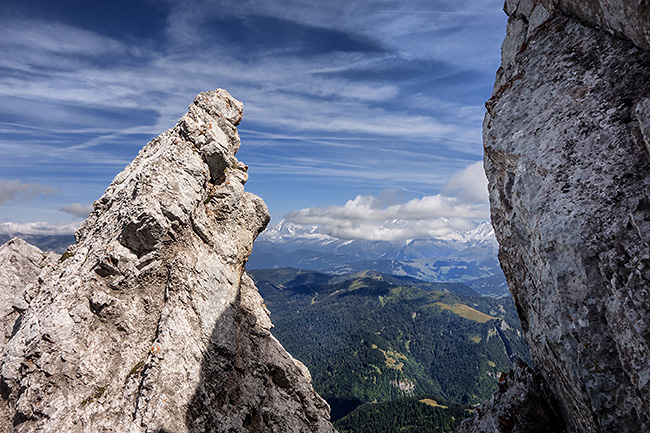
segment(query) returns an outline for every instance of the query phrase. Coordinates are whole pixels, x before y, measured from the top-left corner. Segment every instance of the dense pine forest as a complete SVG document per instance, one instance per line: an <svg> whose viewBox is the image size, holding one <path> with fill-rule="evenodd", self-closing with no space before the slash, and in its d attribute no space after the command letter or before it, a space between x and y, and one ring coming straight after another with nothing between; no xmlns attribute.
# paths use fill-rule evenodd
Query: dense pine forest
<svg viewBox="0 0 650 433"><path fill-rule="evenodd" d="M412 397L403 398L388 402L365 404L357 408L347 416L337 421L334 425L340 433L392 433L396 432L417 433L452 433L463 419L471 413L469 406L462 405L435 400L433 396L422 396L417 398Z"/></svg>
<svg viewBox="0 0 650 433"><path fill-rule="evenodd" d="M527 349L521 338L514 306L509 298L495 299L482 297L465 285L424 282L410 278L389 276L373 272L365 272L343 276L334 276L317 272L284 268L280 269L250 271L271 312L275 335L293 356L305 363L310 370L315 388L332 405L332 416L335 421L347 415L342 431L360 422L379 406L359 406L365 403L402 402L391 410L398 412L417 408L418 413L429 410L422 402L402 398L430 395L432 400L444 400L456 405L476 404L490 395L495 388L498 375L510 368L513 357L528 357ZM393 431L368 429L367 431Z"/></svg>

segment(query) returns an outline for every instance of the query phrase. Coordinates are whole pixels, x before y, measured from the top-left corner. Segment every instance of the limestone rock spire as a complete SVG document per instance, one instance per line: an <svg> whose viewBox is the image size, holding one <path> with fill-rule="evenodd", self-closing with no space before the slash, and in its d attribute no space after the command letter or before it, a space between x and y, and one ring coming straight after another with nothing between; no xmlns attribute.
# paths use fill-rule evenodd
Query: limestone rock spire
<svg viewBox="0 0 650 433"><path fill-rule="evenodd" d="M0 431L89 432L113 431L136 432L332 432L328 404L313 391L307 369L290 356L270 333L271 321L259 294L244 268L254 240L270 220L262 199L244 190L248 168L234 157L241 143L235 126L241 121L242 104L222 89L199 94L176 125L147 144L131 164L115 178L76 234L77 241L54 267L43 274L30 292L29 304L18 321L0 359Z"/></svg>

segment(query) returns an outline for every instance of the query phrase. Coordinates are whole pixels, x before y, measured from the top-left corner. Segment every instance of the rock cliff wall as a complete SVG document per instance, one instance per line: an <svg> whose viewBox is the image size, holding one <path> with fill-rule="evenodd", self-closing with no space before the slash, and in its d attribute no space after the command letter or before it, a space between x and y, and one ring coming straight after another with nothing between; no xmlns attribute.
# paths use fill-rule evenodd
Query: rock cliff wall
<svg viewBox="0 0 650 433"><path fill-rule="evenodd" d="M488 177L493 223L500 246L500 259L519 313L534 363L557 402L561 416L570 432L631 432L650 431L650 137L650 7L648 1L507 0L504 8L509 17L507 36L502 48L502 61L484 122L485 168ZM524 431L518 423L496 430L481 426L480 416L474 416L474 431Z"/></svg>
<svg viewBox="0 0 650 433"><path fill-rule="evenodd" d="M234 157L240 144L236 128L242 117L242 105L223 90L199 94L177 125L147 144L135 159L111 184L77 234L78 242L67 251L56 266L43 274L25 297L28 304L5 347L0 364L0 432L90 432L332 432L328 406L312 389L307 369L287 353L269 332L271 325L264 303L244 269L253 241L270 220L263 200L243 190L248 168Z"/></svg>

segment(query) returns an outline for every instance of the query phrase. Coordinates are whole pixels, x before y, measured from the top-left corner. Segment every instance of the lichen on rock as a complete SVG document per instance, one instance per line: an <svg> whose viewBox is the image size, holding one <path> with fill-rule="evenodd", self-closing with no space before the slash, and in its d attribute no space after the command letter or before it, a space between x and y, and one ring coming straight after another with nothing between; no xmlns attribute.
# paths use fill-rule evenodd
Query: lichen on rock
<svg viewBox="0 0 650 433"><path fill-rule="evenodd" d="M313 391L307 369L290 356L270 333L272 325L259 293L244 270L254 240L270 220L264 201L244 190L248 168L234 157L241 143L235 126L241 121L242 104L221 89L198 95L178 124L148 143L130 165L115 178L76 234L77 243L68 250L67 258L42 275L34 287L33 296L1 357L0 375L0 431L100 432L105 431L153 432L332 432L328 404Z"/></svg>

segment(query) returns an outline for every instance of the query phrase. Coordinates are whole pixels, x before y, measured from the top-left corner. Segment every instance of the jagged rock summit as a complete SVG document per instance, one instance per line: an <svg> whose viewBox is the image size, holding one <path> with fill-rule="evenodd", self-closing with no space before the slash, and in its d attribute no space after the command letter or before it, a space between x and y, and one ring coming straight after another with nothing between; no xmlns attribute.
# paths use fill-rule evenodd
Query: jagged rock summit
<svg viewBox="0 0 650 433"><path fill-rule="evenodd" d="M243 190L248 168L234 157L241 143L236 128L242 117L242 104L222 89L198 95L178 124L147 144L132 163L116 177L76 234L78 242L62 256L59 263L39 276L26 297L28 305L15 324L10 340L5 344L0 367L0 432L332 432L328 405L313 391L308 370L283 349L270 333L271 323L261 297L244 269L253 241L270 220L263 200Z"/></svg>
<svg viewBox="0 0 650 433"><path fill-rule="evenodd" d="M551 392L543 398L556 401L562 421L569 432L650 432L650 180L650 4L645 0L506 0L505 10L509 17L507 36L502 47L502 61L484 122L485 167L489 183L492 220L500 247L500 260L517 307L535 366ZM485 423L492 417L477 415L463 426L462 432L527 432L514 407L508 409L501 405L486 405L482 410L499 410L513 422L495 427ZM560 431L552 423L538 431Z"/></svg>

